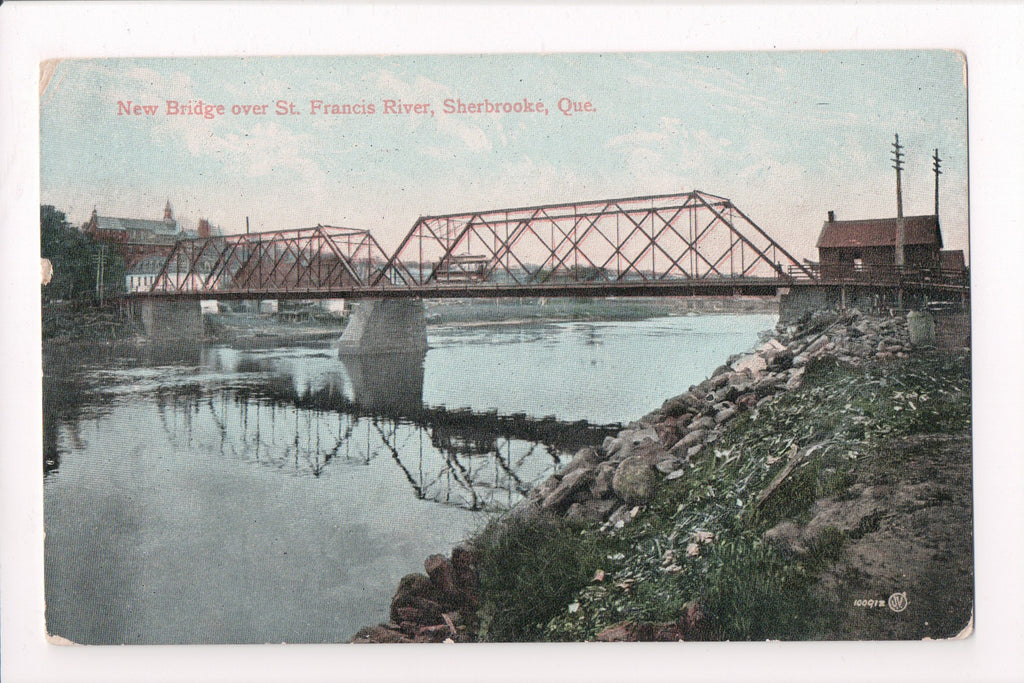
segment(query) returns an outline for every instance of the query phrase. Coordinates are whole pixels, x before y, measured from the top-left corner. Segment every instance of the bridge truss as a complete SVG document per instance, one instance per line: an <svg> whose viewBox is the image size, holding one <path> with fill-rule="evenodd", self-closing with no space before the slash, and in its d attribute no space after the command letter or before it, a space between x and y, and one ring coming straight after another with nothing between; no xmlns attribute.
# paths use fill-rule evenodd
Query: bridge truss
<svg viewBox="0 0 1024 683"><path fill-rule="evenodd" d="M150 294L204 294L242 298L249 295L262 296L282 294L320 294L366 288L380 273L388 258L373 236L365 230L320 225L310 228L204 238L178 241L153 283Z"/></svg>
<svg viewBox="0 0 1024 683"><path fill-rule="evenodd" d="M421 217L389 258L369 231L320 225L312 228L184 240L177 243L146 296L218 298L259 298L666 295L693 294L773 294L776 287L799 278L815 279L815 275L726 198L699 191L694 192L566 203Z"/></svg>
<svg viewBox="0 0 1024 683"><path fill-rule="evenodd" d="M423 217L419 218L374 283L379 286L431 289L458 283L492 283L518 286L568 284L656 283L677 280L715 280L744 278L787 279L791 269L811 273L728 199L698 191L686 193L612 199Z"/></svg>

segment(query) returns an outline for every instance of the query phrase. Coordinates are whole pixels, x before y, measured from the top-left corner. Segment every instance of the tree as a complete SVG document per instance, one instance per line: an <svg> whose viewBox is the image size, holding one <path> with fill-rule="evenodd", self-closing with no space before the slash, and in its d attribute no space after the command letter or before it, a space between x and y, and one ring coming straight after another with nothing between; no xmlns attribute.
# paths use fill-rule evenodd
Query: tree
<svg viewBox="0 0 1024 683"><path fill-rule="evenodd" d="M103 244L68 224L65 214L49 204L41 206L40 241L41 256L50 260L53 266L53 276L49 284L42 287L42 294L45 301L60 299L81 301L97 299L97 263L102 249L104 253L103 292L104 299L124 292L125 263L111 246Z"/></svg>

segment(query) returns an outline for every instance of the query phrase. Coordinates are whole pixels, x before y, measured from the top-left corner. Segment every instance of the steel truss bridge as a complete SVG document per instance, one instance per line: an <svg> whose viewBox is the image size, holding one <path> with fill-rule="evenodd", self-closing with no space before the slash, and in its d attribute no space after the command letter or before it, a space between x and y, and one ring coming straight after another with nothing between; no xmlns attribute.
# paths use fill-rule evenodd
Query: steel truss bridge
<svg viewBox="0 0 1024 683"><path fill-rule="evenodd" d="M694 192L532 206L419 218L390 257L369 231L329 226L183 240L177 243L148 291L134 292L132 297L192 299L255 299L380 298L775 295L783 287L829 284L919 288L963 292L967 284L939 273L924 273L892 268L825 271L800 262L728 199L700 191Z"/></svg>

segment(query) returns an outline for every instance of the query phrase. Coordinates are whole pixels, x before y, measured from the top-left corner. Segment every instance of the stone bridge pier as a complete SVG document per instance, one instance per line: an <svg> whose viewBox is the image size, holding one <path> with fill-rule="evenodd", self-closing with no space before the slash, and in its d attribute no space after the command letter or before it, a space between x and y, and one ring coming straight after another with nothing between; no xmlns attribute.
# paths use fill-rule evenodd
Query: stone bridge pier
<svg viewBox="0 0 1024 683"><path fill-rule="evenodd" d="M354 306L350 319L338 343L340 355L352 355L394 353L411 353L426 352L427 340L423 299L370 299L357 302Z"/></svg>
<svg viewBox="0 0 1024 683"><path fill-rule="evenodd" d="M142 299L144 300L132 302L131 316L134 321L141 324L147 337L155 341L199 340L203 333L203 321L200 301L192 299Z"/></svg>

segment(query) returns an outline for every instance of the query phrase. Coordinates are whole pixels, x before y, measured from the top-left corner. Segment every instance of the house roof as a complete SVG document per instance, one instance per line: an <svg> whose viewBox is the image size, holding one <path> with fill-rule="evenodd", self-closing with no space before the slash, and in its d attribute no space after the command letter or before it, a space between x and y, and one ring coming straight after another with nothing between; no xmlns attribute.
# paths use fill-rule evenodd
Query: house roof
<svg viewBox="0 0 1024 683"><path fill-rule="evenodd" d="M97 216L97 229L104 230L124 231L131 230L141 230L159 234L177 234L179 230L176 221L170 221L127 218Z"/></svg>
<svg viewBox="0 0 1024 683"><path fill-rule="evenodd" d="M896 246L897 228L897 218L838 221L826 221L823 225L817 244L818 248L867 247L892 247ZM905 217L905 245L927 245L936 244L941 247L942 241L937 216L933 215Z"/></svg>

